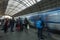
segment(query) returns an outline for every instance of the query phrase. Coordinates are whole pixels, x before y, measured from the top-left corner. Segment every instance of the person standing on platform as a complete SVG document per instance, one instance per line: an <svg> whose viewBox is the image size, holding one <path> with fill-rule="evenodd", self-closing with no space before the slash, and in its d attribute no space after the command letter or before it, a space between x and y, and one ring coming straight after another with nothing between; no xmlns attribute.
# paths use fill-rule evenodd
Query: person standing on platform
<svg viewBox="0 0 60 40"><path fill-rule="evenodd" d="M25 32L28 32L28 27L29 23L26 17L24 20Z"/></svg>
<svg viewBox="0 0 60 40"><path fill-rule="evenodd" d="M23 25L22 27L22 21L20 17L18 18L20 19L17 19L16 27L17 31L24 31L22 29Z"/></svg>
<svg viewBox="0 0 60 40"><path fill-rule="evenodd" d="M38 31L37 36L38 34L38 40L42 40L43 38L43 26L44 24L42 20L40 19L42 18L37 18L35 22L35 25Z"/></svg>
<svg viewBox="0 0 60 40"><path fill-rule="evenodd" d="M7 33L9 27L9 23L10 23L8 18L7 17L4 21L4 33Z"/></svg>
<svg viewBox="0 0 60 40"><path fill-rule="evenodd" d="M14 27L15 21L13 16L11 20L10 19L10 24L11 30L10 28L11 32L14 32Z"/></svg>
<svg viewBox="0 0 60 40"><path fill-rule="evenodd" d="M6 19L2 19L1 21L1 25L2 29L0 30L4 30L4 20Z"/></svg>

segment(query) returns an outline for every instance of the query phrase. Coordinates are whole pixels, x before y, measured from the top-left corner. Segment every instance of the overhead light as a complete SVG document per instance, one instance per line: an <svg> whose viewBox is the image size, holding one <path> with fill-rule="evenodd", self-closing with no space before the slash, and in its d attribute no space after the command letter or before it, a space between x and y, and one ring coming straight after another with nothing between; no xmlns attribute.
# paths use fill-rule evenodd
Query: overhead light
<svg viewBox="0 0 60 40"><path fill-rule="evenodd" d="M40 2L42 0L37 0L35 1Z"/></svg>

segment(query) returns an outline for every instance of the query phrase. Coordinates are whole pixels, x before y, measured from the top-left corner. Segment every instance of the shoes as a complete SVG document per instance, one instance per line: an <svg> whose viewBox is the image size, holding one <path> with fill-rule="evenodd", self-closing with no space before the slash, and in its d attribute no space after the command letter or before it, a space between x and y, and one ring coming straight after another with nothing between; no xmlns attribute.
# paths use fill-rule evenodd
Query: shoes
<svg viewBox="0 0 60 40"><path fill-rule="evenodd" d="M10 31L13 32L15 31Z"/></svg>
<svg viewBox="0 0 60 40"><path fill-rule="evenodd" d="M40 39L45 39L43 37Z"/></svg>
<svg viewBox="0 0 60 40"><path fill-rule="evenodd" d="M41 38L37 39L40 40L44 40L44 38L39 39Z"/></svg>
<svg viewBox="0 0 60 40"><path fill-rule="evenodd" d="M39 38L38 40L43 40Z"/></svg>

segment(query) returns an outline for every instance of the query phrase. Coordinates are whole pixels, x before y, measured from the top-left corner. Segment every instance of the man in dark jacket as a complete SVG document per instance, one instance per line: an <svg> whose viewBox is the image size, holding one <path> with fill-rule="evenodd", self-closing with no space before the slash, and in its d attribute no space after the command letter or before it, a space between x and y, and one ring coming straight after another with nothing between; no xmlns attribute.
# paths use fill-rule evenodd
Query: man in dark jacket
<svg viewBox="0 0 60 40"><path fill-rule="evenodd" d="M14 22L15 24L14 16L10 21L11 32L14 32L13 28L14 30Z"/></svg>
<svg viewBox="0 0 60 40"><path fill-rule="evenodd" d="M26 17L24 20L24 25L26 30L25 30L27 33L28 29L27 28L29 23Z"/></svg>

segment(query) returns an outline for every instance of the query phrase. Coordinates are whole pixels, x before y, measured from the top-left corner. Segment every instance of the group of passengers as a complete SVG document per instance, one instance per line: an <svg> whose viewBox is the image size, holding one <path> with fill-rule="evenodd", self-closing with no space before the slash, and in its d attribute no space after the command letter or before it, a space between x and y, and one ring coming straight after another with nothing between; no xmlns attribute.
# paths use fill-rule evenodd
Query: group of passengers
<svg viewBox="0 0 60 40"><path fill-rule="evenodd" d="M16 27L16 30L19 31L23 31L23 27L24 28L27 30L28 25L27 27L28 23L29 25L27 18L24 19L24 22L20 17L16 20L13 19L15 18L10 19L6 18L4 19L2 31L3 29L6 34L10 28L11 33L12 32L14 32L14 28Z"/></svg>
<svg viewBox="0 0 60 40"><path fill-rule="evenodd" d="M14 18L10 19L10 21L7 17L4 21L4 24L3 29L5 33L7 32L10 27L10 31L13 32L14 32L14 24L15 26L17 31L23 31L24 27L25 28L27 32L28 28L27 30L29 23L29 22L26 17L24 20L24 21L19 17L15 22ZM35 22L34 23L38 31L37 33L38 37L38 40L43 39L43 35L42 37L43 33L44 23L41 18L36 18ZM16 26L15 24L16 22Z"/></svg>

